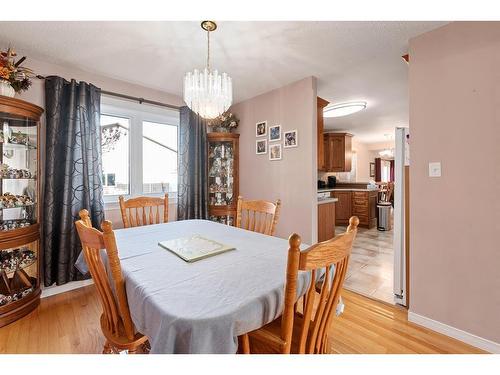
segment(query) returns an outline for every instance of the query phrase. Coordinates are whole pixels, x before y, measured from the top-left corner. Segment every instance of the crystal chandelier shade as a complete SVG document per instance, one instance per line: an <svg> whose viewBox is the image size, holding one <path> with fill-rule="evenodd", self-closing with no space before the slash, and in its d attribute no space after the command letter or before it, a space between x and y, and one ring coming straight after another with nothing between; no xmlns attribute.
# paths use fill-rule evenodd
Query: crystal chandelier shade
<svg viewBox="0 0 500 375"><path fill-rule="evenodd" d="M197 68L193 72L189 72L185 75L184 84L184 100L190 109L204 118L211 119L215 118L228 110L232 103L232 79L225 73L220 74L217 70L211 71L206 67L201 73Z"/></svg>
<svg viewBox="0 0 500 375"><path fill-rule="evenodd" d="M207 67L202 71L196 69L192 72L185 73L184 82L184 101L190 109L202 117L208 119L214 119L228 110L232 103L232 79L225 73L220 74L217 70L210 70L210 32L215 30L217 26L213 21L203 21L201 27L207 31Z"/></svg>

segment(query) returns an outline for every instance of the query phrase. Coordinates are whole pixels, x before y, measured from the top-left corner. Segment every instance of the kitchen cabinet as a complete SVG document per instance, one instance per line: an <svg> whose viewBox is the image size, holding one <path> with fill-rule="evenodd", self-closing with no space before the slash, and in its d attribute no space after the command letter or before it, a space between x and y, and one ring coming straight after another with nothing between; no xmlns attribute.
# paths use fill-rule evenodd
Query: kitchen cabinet
<svg viewBox="0 0 500 375"><path fill-rule="evenodd" d="M318 204L318 242L329 240L335 236L335 228L336 202L330 202L326 203L322 203Z"/></svg>
<svg viewBox="0 0 500 375"><path fill-rule="evenodd" d="M327 172L350 172L352 167L352 135L348 133L324 133L323 145L324 149L324 162L325 166L324 170Z"/></svg>
<svg viewBox="0 0 500 375"><path fill-rule="evenodd" d="M323 110L329 103L329 102L317 96L317 158L318 170L323 171L325 170L325 160L324 141L323 137L324 129L324 123Z"/></svg>
<svg viewBox="0 0 500 375"><path fill-rule="evenodd" d="M347 225L351 216L356 216L359 218L361 227L372 228L377 225L377 202L378 190L358 190L353 190L334 191L333 196L338 199L336 206L336 225Z"/></svg>
<svg viewBox="0 0 500 375"><path fill-rule="evenodd" d="M351 191L334 191L332 196L338 199L335 209L336 225L347 225L351 216L351 204L352 200L351 195Z"/></svg>

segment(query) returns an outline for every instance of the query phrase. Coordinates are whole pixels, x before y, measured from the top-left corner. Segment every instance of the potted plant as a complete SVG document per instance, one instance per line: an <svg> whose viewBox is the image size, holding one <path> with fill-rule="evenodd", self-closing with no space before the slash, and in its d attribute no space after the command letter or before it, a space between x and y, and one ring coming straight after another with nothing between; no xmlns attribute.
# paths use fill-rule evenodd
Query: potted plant
<svg viewBox="0 0 500 375"><path fill-rule="evenodd" d="M15 93L27 90L31 85L31 77L33 77L34 73L31 69L21 66L26 58L25 56L16 61L15 58L17 55L13 49L9 47L6 51L0 51L0 95L11 97L14 97Z"/></svg>
<svg viewBox="0 0 500 375"><path fill-rule="evenodd" d="M226 112L214 119L208 122L209 127L211 128L212 132L218 132L229 133L239 125L239 119L232 113L226 110Z"/></svg>

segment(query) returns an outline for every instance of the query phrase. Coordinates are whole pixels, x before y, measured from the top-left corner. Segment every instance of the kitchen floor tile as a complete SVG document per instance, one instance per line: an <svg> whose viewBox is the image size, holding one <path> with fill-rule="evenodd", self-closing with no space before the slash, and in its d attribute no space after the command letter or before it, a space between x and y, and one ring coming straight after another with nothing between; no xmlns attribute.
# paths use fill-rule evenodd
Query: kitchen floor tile
<svg viewBox="0 0 500 375"><path fill-rule="evenodd" d="M394 258L393 239L393 231L379 231L375 228L371 229L359 228L353 247L344 285L345 288L389 303L394 303L393 288L393 266ZM345 233L346 227L336 227L336 234Z"/></svg>

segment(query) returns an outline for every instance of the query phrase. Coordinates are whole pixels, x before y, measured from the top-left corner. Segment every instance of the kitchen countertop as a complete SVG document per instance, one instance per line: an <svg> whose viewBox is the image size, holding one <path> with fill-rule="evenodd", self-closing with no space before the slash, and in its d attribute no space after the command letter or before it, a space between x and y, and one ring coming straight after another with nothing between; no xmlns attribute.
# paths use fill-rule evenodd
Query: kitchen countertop
<svg viewBox="0 0 500 375"><path fill-rule="evenodd" d="M327 188L323 189L318 189L318 193L321 193L335 191L357 191L361 192L368 191L378 191L378 188Z"/></svg>
<svg viewBox="0 0 500 375"><path fill-rule="evenodd" d="M338 198L325 198L327 199L322 199L318 200L318 205L321 204L330 203L334 203L338 201Z"/></svg>

